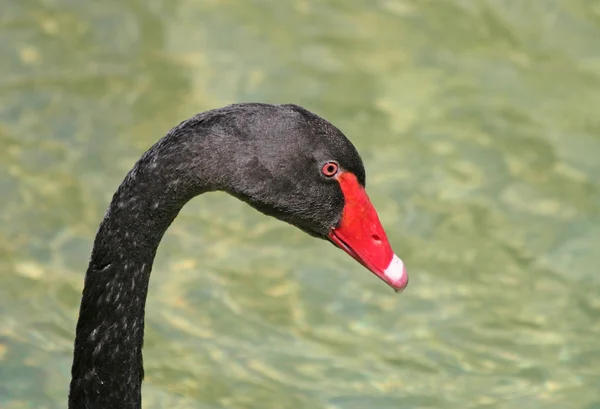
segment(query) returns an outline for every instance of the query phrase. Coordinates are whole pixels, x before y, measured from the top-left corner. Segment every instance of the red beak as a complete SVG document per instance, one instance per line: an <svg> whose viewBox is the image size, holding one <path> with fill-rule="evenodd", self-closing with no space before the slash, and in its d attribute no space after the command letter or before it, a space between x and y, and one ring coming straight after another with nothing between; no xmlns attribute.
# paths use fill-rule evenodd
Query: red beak
<svg viewBox="0 0 600 409"><path fill-rule="evenodd" d="M354 174L347 172L341 172L337 177L345 198L345 204L341 221L338 227L333 228L328 236L333 243L355 259L398 292L404 289L408 283L408 276L402 260L394 254L377 214L366 193L364 188L358 181Z"/></svg>

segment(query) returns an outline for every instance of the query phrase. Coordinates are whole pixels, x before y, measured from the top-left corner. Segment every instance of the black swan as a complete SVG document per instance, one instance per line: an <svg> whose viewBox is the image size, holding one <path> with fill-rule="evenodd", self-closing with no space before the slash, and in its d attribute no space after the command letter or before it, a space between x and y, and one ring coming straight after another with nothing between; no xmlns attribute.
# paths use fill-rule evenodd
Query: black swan
<svg viewBox="0 0 600 409"><path fill-rule="evenodd" d="M359 153L342 132L322 118L298 106L247 103L233 105L201 113L179 124L142 155L117 190L99 227L86 274L77 326L69 396L69 409L141 408L141 386L143 378L142 352L146 295L154 257L162 237L184 204L197 195L211 191L225 191L265 214L286 222L315 237L328 240L346 252L398 292L408 285L408 277L403 263L393 252L377 215L365 191L365 171Z"/></svg>

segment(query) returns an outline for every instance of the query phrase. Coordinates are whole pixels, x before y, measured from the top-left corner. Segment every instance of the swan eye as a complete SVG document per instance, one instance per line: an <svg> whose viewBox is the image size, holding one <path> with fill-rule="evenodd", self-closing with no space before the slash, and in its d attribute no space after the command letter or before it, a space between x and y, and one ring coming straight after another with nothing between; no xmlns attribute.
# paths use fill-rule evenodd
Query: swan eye
<svg viewBox="0 0 600 409"><path fill-rule="evenodd" d="M326 163L325 163L322 168L322 174L326 177L330 178L336 175L339 169L339 165L334 161L330 161Z"/></svg>

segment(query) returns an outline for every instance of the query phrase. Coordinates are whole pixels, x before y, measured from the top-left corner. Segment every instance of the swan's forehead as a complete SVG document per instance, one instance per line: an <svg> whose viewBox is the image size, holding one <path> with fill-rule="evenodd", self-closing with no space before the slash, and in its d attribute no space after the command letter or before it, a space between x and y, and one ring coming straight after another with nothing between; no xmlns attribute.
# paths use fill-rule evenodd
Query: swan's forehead
<svg viewBox="0 0 600 409"><path fill-rule="evenodd" d="M365 174L363 163L356 149L347 137L331 124L324 120L317 126L303 124L302 132L298 132L293 143L297 144L297 149L295 149L293 155L298 159L307 158L313 163L321 165L329 161L337 161L343 169L355 173L359 180L363 183Z"/></svg>
<svg viewBox="0 0 600 409"><path fill-rule="evenodd" d="M356 149L347 137L337 128L329 122L299 107L280 106L272 110L268 110L260 112L260 119L250 123L246 131L250 131L249 135L254 153L262 164L271 171L280 170L286 170L291 172L301 170L306 171L331 160L337 161L343 169L355 174L360 182L364 185L365 175L363 163Z"/></svg>

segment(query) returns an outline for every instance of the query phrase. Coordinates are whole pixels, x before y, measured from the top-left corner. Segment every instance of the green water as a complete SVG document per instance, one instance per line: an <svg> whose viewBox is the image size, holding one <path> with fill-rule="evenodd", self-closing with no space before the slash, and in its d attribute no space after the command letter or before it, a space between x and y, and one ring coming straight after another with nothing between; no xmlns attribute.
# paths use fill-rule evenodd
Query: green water
<svg viewBox="0 0 600 409"><path fill-rule="evenodd" d="M93 236L115 188L140 154L171 127L194 113L238 101L295 102L319 113L341 128L357 146L366 164L368 190L396 251L408 265L412 281L404 294L397 295L340 250L256 212L225 194L209 194L190 203L167 233L156 260L147 307L145 408L347 408L529 408L600 409L600 1L587 0L323 0L319 1L143 0L2 0L0 18L0 405L1 409L65 407L78 302Z"/></svg>

